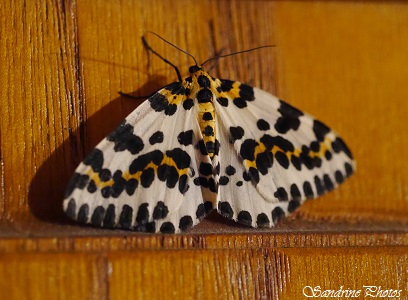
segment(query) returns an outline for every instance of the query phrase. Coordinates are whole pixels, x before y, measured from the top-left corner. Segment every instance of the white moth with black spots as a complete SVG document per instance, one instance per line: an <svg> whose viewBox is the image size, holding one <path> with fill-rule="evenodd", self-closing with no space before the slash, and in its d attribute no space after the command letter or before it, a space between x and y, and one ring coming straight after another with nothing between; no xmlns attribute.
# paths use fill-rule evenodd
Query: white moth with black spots
<svg viewBox="0 0 408 300"><path fill-rule="evenodd" d="M214 209L225 217L252 227L271 227L280 219L293 211L307 199L315 198L335 188L354 172L355 166L350 150L337 134L319 121L265 91L235 81L213 78L197 64L189 68L190 76L182 80L170 84L155 93L130 114L120 125L91 152L77 168L68 186L63 205L64 210L69 217L82 223L111 228L117 228L148 232L176 233L188 229Z"/></svg>

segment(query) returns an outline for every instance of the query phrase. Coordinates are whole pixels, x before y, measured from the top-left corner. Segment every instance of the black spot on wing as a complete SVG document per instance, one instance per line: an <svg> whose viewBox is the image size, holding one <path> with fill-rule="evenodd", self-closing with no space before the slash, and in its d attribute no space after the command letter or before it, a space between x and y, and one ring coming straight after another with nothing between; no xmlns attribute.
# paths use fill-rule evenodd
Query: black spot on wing
<svg viewBox="0 0 408 300"><path fill-rule="evenodd" d="M313 130L315 134L317 140L322 141L323 141L326 134L330 132L330 128L329 128L324 124L321 122L317 120L314 120L313 126Z"/></svg>
<svg viewBox="0 0 408 300"><path fill-rule="evenodd" d="M280 220L285 217L285 213L282 209L282 208L279 207L275 207L272 211L272 219L275 224Z"/></svg>
<svg viewBox="0 0 408 300"><path fill-rule="evenodd" d="M259 119L257 122L257 126L259 130L264 131L269 130L270 128L270 126L268 122L263 119Z"/></svg>
<svg viewBox="0 0 408 300"><path fill-rule="evenodd" d="M268 169L272 167L273 163L273 156L271 152L269 151L265 152L263 152L258 154L256 158L256 165L258 170L262 175L266 175L268 173Z"/></svg>
<svg viewBox="0 0 408 300"><path fill-rule="evenodd" d="M237 217L238 222L248 226L251 226L252 224L252 219L251 214L247 211L244 210L240 211Z"/></svg>
<svg viewBox="0 0 408 300"><path fill-rule="evenodd" d="M159 112L163 111L168 107L169 103L166 97L163 95L159 93L155 93L149 98L148 99L152 108L153 109L157 112Z"/></svg>
<svg viewBox="0 0 408 300"><path fill-rule="evenodd" d="M166 181L166 186L169 188L174 188L177 183L179 179L179 175L177 169L173 166L165 164L159 166L157 170L157 175L160 181Z"/></svg>
<svg viewBox="0 0 408 300"><path fill-rule="evenodd" d="M258 145L258 144L255 140L251 139L247 139L241 144L240 151L240 156L244 159L246 159L252 161L255 159L255 149Z"/></svg>
<svg viewBox="0 0 408 300"><path fill-rule="evenodd" d="M212 204L210 201L207 201L204 203L199 204L196 211L196 215L197 219L202 219L204 217L213 209Z"/></svg>
<svg viewBox="0 0 408 300"><path fill-rule="evenodd" d="M338 153L342 151L351 159L353 159L352 153L351 152L344 142L340 137L337 137L332 143L333 152Z"/></svg>
<svg viewBox="0 0 408 300"><path fill-rule="evenodd" d="M129 167L129 170L130 174L134 174L139 171L143 171L147 166L150 162L152 162L157 165L159 165L162 161L164 156L162 152L159 150L155 150L139 156L137 158L133 160Z"/></svg>
<svg viewBox="0 0 408 300"><path fill-rule="evenodd" d="M296 210L300 205L300 204L299 200L291 200L290 202L289 200L288 208L288 212L290 213Z"/></svg>
<svg viewBox="0 0 408 300"><path fill-rule="evenodd" d="M189 130L179 133L179 134L177 138L178 142L182 145L186 146L192 144L193 138L193 134L194 134L193 130Z"/></svg>
<svg viewBox="0 0 408 300"><path fill-rule="evenodd" d="M233 85L234 81L228 80L221 80L221 84L219 88L219 92L227 92L231 90Z"/></svg>
<svg viewBox="0 0 408 300"><path fill-rule="evenodd" d="M299 117L303 115L303 112L285 102L281 100L280 101L280 106L278 110L281 114L281 117L279 117L275 124L275 129L280 133L286 133L290 130L296 130L298 129L300 125L300 121Z"/></svg>
<svg viewBox="0 0 408 300"><path fill-rule="evenodd" d="M216 99L217 101L221 106L228 107L228 103L229 103L228 99L224 97L219 97Z"/></svg>
<svg viewBox="0 0 408 300"><path fill-rule="evenodd" d="M203 218L204 216L205 218L206 213L205 211L204 204L201 203L197 208L196 213L196 217L199 219Z"/></svg>
<svg viewBox="0 0 408 300"><path fill-rule="evenodd" d="M120 215L119 220L119 224L122 229L129 229L131 226L132 222L133 208L127 205L123 205L121 214Z"/></svg>
<svg viewBox="0 0 408 300"><path fill-rule="evenodd" d="M106 182L110 180L112 175L111 176L111 171L108 169L102 169L99 173L99 177L102 182Z"/></svg>
<svg viewBox="0 0 408 300"><path fill-rule="evenodd" d="M103 206L99 206L94 209L91 219L91 224L97 226L101 226L104 219L105 213L105 209Z"/></svg>
<svg viewBox="0 0 408 300"><path fill-rule="evenodd" d="M193 225L193 221L191 217L192 216L183 216L180 220L179 225L179 229L182 231L184 231L191 227Z"/></svg>
<svg viewBox="0 0 408 300"><path fill-rule="evenodd" d="M138 225L142 225L147 223L149 220L149 214L148 207L148 203L143 203L139 206L138 211L136 217L136 222Z"/></svg>
<svg viewBox="0 0 408 300"><path fill-rule="evenodd" d="M353 168L347 161L345 164L345 169L347 177L351 176L353 173Z"/></svg>
<svg viewBox="0 0 408 300"><path fill-rule="evenodd" d="M112 196L113 192L113 190L111 186L106 186L101 189L101 194L103 198L108 198Z"/></svg>
<svg viewBox="0 0 408 300"><path fill-rule="evenodd" d="M225 176L221 176L219 179L219 185L227 185L229 182L229 178Z"/></svg>
<svg viewBox="0 0 408 300"><path fill-rule="evenodd" d="M255 99L254 94L253 88L252 87L245 84L240 84L240 88L239 86L240 91L239 94L241 99L245 101L252 101Z"/></svg>
<svg viewBox="0 0 408 300"><path fill-rule="evenodd" d="M168 214L169 212L168 208L164 203L163 201L158 201L154 209L153 214L153 219L158 220L156 219L161 219L165 218Z"/></svg>
<svg viewBox="0 0 408 300"><path fill-rule="evenodd" d="M189 188L189 186L187 182L188 178L189 177L185 174L181 176L180 176L179 180L179 184L178 187L181 194L183 194L187 192Z"/></svg>
<svg viewBox="0 0 408 300"><path fill-rule="evenodd" d="M314 198L314 193L311 185L310 182L306 181L303 184L303 191L305 195L308 199L310 199Z"/></svg>
<svg viewBox="0 0 408 300"><path fill-rule="evenodd" d="M112 178L114 182L112 186L112 197L116 198L119 197L125 188L129 195L130 195L131 190L128 191L127 185L128 183L122 176L122 171L118 170L113 174Z"/></svg>
<svg viewBox="0 0 408 300"><path fill-rule="evenodd" d="M230 176L234 175L236 172L236 170L232 165L228 165L225 170L226 174Z"/></svg>
<svg viewBox="0 0 408 300"><path fill-rule="evenodd" d="M87 191L92 194L93 193L95 193L97 189L97 188L96 184L94 180L90 180L88 185L87 187Z"/></svg>
<svg viewBox="0 0 408 300"><path fill-rule="evenodd" d="M281 151L277 151L275 154L275 157L278 162L284 169L288 169L289 167L289 161L286 155L286 154Z"/></svg>
<svg viewBox="0 0 408 300"><path fill-rule="evenodd" d="M136 231L140 232L144 232L155 233L156 231L156 223L154 221L143 224L136 224L136 225L133 229Z"/></svg>
<svg viewBox="0 0 408 300"><path fill-rule="evenodd" d="M341 171L337 170L335 173L335 179L338 184L341 184L344 180L343 173L342 175Z"/></svg>
<svg viewBox="0 0 408 300"><path fill-rule="evenodd" d="M229 219L232 219L233 217L233 211L231 205L227 202L219 202L218 207L218 209L221 215Z"/></svg>
<svg viewBox="0 0 408 300"><path fill-rule="evenodd" d="M129 124L125 121L120 124L118 128L107 137L107 140L114 143L114 150L117 152L128 150L130 153L135 154L139 153L144 147L143 142L141 138L133 134L134 128L133 126Z"/></svg>
<svg viewBox="0 0 408 300"><path fill-rule="evenodd" d="M187 168L190 166L191 159L188 153L183 150L179 148L175 148L175 149L167 151L166 150L166 154L169 158L170 156L176 164L178 168L178 169L182 169Z"/></svg>
<svg viewBox="0 0 408 300"><path fill-rule="evenodd" d="M75 173L74 174L69 183L65 192L65 198L67 198L71 195L75 188L83 189L85 187L89 180L89 176L85 174Z"/></svg>
<svg viewBox="0 0 408 300"><path fill-rule="evenodd" d="M88 204L84 204L80 207L77 218L78 222L83 223L87 223L88 219L89 211L89 206Z"/></svg>
<svg viewBox="0 0 408 300"><path fill-rule="evenodd" d="M236 127L231 127L229 128L230 130L229 142L232 143L233 143L237 140L239 140L243 137L244 133L244 129L242 127L238 126Z"/></svg>
<svg viewBox="0 0 408 300"><path fill-rule="evenodd" d="M294 155L292 155L291 158L291 162L294 167L299 171L301 170L301 162L300 158Z"/></svg>
<svg viewBox="0 0 408 300"><path fill-rule="evenodd" d="M103 227L110 228L114 228L115 224L116 213L116 209L114 204L110 204L107 209L106 212L103 222Z"/></svg>
<svg viewBox="0 0 408 300"><path fill-rule="evenodd" d="M313 169L315 166L315 164L316 160L315 160L309 156L310 152L310 149L306 146L302 146L301 152L299 157L301 162L309 169Z"/></svg>
<svg viewBox="0 0 408 300"><path fill-rule="evenodd" d="M165 114L168 115L172 115L176 112L177 108L177 105L175 104L170 104L166 107L165 112Z"/></svg>
<svg viewBox="0 0 408 300"><path fill-rule="evenodd" d="M72 197L69 201L65 212L67 216L71 219L76 219L76 204L74 199Z"/></svg>
<svg viewBox="0 0 408 300"><path fill-rule="evenodd" d="M149 143L152 145L159 143L162 143L164 139L164 135L163 132L159 131L155 132L149 139Z"/></svg>
<svg viewBox="0 0 408 300"><path fill-rule="evenodd" d="M329 175L327 174L326 173L323 177L323 180L325 188L329 191L333 190L335 188L333 183Z"/></svg>
<svg viewBox="0 0 408 300"><path fill-rule="evenodd" d="M152 168L146 168L142 173L140 178L141 184L144 188L150 187L154 179L155 175L154 169Z"/></svg>
<svg viewBox="0 0 408 300"><path fill-rule="evenodd" d="M247 107L247 102L241 98L235 98L233 101L234 105L238 106L237 107L242 109L243 108Z"/></svg>
<svg viewBox="0 0 408 300"><path fill-rule="evenodd" d="M275 136L273 137L267 134L266 134L261 137L260 141L264 144L267 149L268 150L272 150L273 147L276 146L280 148L285 152L293 152L295 148L293 144L288 140L281 136Z"/></svg>
<svg viewBox="0 0 408 300"><path fill-rule="evenodd" d="M171 234L175 233L175 229L174 225L170 222L165 222L161 225L160 230L160 232L163 233L167 234Z"/></svg>
<svg viewBox="0 0 408 300"><path fill-rule="evenodd" d="M316 188L317 192L319 196L324 194L325 193L325 189L323 184L321 180L318 176L316 176L314 177L314 181Z"/></svg>
<svg viewBox="0 0 408 300"><path fill-rule="evenodd" d="M147 100L149 101L151 106L156 112L160 112L164 111L165 114L170 116L174 114L175 113L177 109L177 105L170 103L167 97L158 92L154 94ZM175 82L165 87L166 90L170 91L172 95L183 95L187 94L185 89L180 82Z"/></svg>
<svg viewBox="0 0 408 300"><path fill-rule="evenodd" d="M190 110L194 105L194 101L191 99L187 99L183 101L183 108L186 110Z"/></svg>
<svg viewBox="0 0 408 300"><path fill-rule="evenodd" d="M252 182L255 184L259 183L260 178L259 177L259 172L256 168L250 167L248 171L249 171L249 174Z"/></svg>
<svg viewBox="0 0 408 300"><path fill-rule="evenodd" d="M100 150L96 148L83 160L83 162L84 164L90 166L93 170L94 172L98 172L102 169L104 161L104 159L103 152Z"/></svg>
<svg viewBox="0 0 408 300"><path fill-rule="evenodd" d="M179 82L173 82L165 87L165 89L171 92L171 94L176 95L185 95L185 89L183 85Z"/></svg>
<svg viewBox="0 0 408 300"><path fill-rule="evenodd" d="M274 196L278 199L280 200L278 201L288 201L288 195L285 189L286 188L281 187L280 186L274 194Z"/></svg>
<svg viewBox="0 0 408 300"><path fill-rule="evenodd" d="M132 195L133 195L138 185L138 181L136 179L132 178L127 181L124 180L125 184L126 193L131 196ZM112 188L114 189L114 185ZM114 192L115 194L115 191Z"/></svg>
<svg viewBox="0 0 408 300"><path fill-rule="evenodd" d="M299 189L297 185L296 184L292 184L290 188L290 193L292 197L292 199L296 199L297 200L301 199L301 194Z"/></svg>
<svg viewBox="0 0 408 300"><path fill-rule="evenodd" d="M268 217L265 213L260 213L259 215L258 213L257 220L257 226L260 227L270 227L270 221Z"/></svg>
<svg viewBox="0 0 408 300"><path fill-rule="evenodd" d="M319 152L320 150L320 143L317 141L313 141L312 143L311 141L310 148L313 152Z"/></svg>
<svg viewBox="0 0 408 300"><path fill-rule="evenodd" d="M245 182L246 181L250 181L251 179L251 177L249 173L247 172L243 172L243 176L242 176Z"/></svg>

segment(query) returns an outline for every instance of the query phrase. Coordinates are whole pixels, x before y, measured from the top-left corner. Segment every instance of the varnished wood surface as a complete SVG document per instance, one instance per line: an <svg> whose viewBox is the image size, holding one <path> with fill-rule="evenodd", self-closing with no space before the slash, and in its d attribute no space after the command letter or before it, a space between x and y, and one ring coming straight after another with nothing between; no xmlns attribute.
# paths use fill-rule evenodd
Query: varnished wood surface
<svg viewBox="0 0 408 300"><path fill-rule="evenodd" d="M157 299L161 298L208 299L302 299L304 286L320 286L325 289L362 289L363 284L403 290L401 299L408 299L408 171L406 167L408 98L408 5L403 2L358 1L158 1L5 1L0 6L0 59L2 67L0 78L0 299ZM139 37L147 30L156 32L194 55L200 62L218 53L224 53L275 43L275 48L265 49L220 60L211 72L214 76L242 81L269 91L317 117L335 129L348 143L357 161L357 173L335 191L305 204L291 217L270 230L257 230L241 227L214 215L185 234L177 236L153 236L83 227L70 223L62 216L61 203L66 183L80 159L140 103L118 97L118 90L144 96L176 79L174 70L144 50ZM191 59L157 39L150 38L151 45L186 73Z"/></svg>

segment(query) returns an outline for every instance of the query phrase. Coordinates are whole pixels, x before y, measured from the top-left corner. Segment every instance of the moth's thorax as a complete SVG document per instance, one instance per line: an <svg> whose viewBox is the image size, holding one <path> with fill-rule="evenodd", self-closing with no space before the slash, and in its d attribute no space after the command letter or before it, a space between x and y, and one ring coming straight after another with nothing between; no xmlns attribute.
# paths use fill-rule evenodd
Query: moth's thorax
<svg viewBox="0 0 408 300"><path fill-rule="evenodd" d="M199 68L196 72L190 73L190 76L184 79L182 83L183 87L187 90L186 95L192 98L197 98L197 94L200 90L207 89L213 92L221 85L221 81L217 78L213 77L208 73ZM202 94L203 95L198 95L204 100L202 96L206 96ZM201 101L204 102L206 101Z"/></svg>
<svg viewBox="0 0 408 300"><path fill-rule="evenodd" d="M202 133L204 145L210 158L213 158L217 150L215 111L214 102L216 97L214 94L218 86L221 84L219 79L214 78L197 66L194 66L190 68L191 75L184 80L183 85L186 90L186 96L197 101L198 107L198 114L197 116L201 133Z"/></svg>

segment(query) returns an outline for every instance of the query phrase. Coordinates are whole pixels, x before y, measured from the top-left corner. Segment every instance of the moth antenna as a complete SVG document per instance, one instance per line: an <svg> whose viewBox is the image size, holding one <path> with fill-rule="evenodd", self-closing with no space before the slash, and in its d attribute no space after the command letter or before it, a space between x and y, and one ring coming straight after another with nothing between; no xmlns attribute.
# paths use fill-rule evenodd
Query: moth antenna
<svg viewBox="0 0 408 300"><path fill-rule="evenodd" d="M145 36L142 36L142 40L143 44L147 50L152 52L153 54L157 56L161 59L166 63L173 67L175 70L176 71L179 82L182 82L182 80L180 72L177 66L176 66L161 55L157 52L149 45L144 37Z"/></svg>
<svg viewBox="0 0 408 300"><path fill-rule="evenodd" d="M175 69L180 82L182 81L180 73L177 66L176 66L172 63L166 59L154 50L152 48L147 42L144 36L142 36L142 41L145 47L149 50L154 54L160 58L166 63L170 65ZM166 43L172 46L178 50L189 56L193 59L196 66L198 66L197 61L193 55L184 50L180 48L174 44L168 41L159 35L153 32L149 31L148 30L145 34L149 33L154 35L162 40Z"/></svg>
<svg viewBox="0 0 408 300"><path fill-rule="evenodd" d="M276 45L263 45L265 46L261 46L245 50L235 52L223 55L216 56L208 59L201 64L201 66L202 66L212 60L218 59L230 56L235 55L252 51L264 48L267 48L276 47Z"/></svg>

